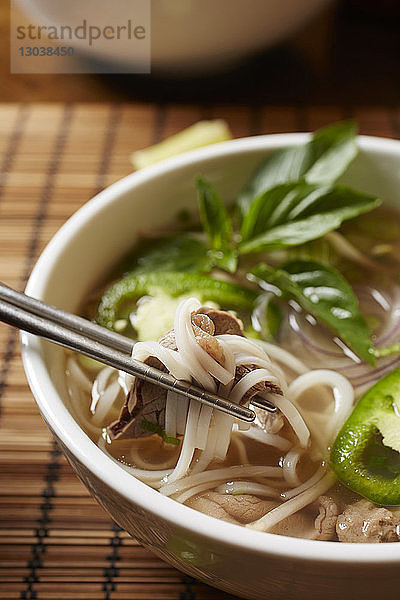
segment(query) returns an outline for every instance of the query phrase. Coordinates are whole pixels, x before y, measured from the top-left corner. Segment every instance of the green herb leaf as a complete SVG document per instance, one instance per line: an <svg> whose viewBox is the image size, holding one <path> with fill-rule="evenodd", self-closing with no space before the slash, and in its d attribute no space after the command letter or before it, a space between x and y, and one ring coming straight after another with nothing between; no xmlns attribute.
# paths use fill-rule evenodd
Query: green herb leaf
<svg viewBox="0 0 400 600"><path fill-rule="evenodd" d="M225 207L222 201L210 183L200 176L197 181L201 220L209 239L212 251L211 255L216 265L230 272L235 272L237 265L237 254L232 244L233 230L231 220Z"/></svg>
<svg viewBox="0 0 400 600"><path fill-rule="evenodd" d="M380 199L352 190L346 186L322 187L301 181L296 183L283 184L271 189L254 201L242 224L242 237L243 241L239 248L241 253L264 251L299 245L322 236L326 233L339 227L342 222L374 209L381 203Z"/></svg>
<svg viewBox="0 0 400 600"><path fill-rule="evenodd" d="M305 176L306 180L311 183L325 184L335 182L345 171L358 153L358 149L356 140L357 128L354 121L342 121L326 127L314 133L310 145L310 165L307 169Z"/></svg>
<svg viewBox="0 0 400 600"><path fill-rule="evenodd" d="M308 143L303 145L279 150L269 155L256 171L253 177L243 190L238 199L239 210L242 216L246 215L252 202L271 188L279 184L296 181L302 177L309 183L325 185L333 183L347 168L358 152L356 141L356 127L353 121L344 121L329 126L316 132Z"/></svg>
<svg viewBox="0 0 400 600"><path fill-rule="evenodd" d="M266 324L268 333L271 337L277 339L282 320L282 316L281 311L278 305L274 301L270 299L267 304L266 309Z"/></svg>
<svg viewBox="0 0 400 600"><path fill-rule="evenodd" d="M146 431L159 435L165 443L176 445L180 445L180 439L167 435L164 429L162 429L160 425L151 422L144 419L141 423L141 428Z"/></svg>
<svg viewBox="0 0 400 600"><path fill-rule="evenodd" d="M231 247L232 248L226 248L223 250L215 251L210 251L210 258L214 265L230 273L235 273L237 269L238 258L238 254L236 249Z"/></svg>
<svg viewBox="0 0 400 600"><path fill-rule="evenodd" d="M136 265L133 270L137 273L143 273L159 271L174 271L207 272L211 270L213 265L207 246L200 240L193 236L186 234L179 234L154 240L146 250L141 252L140 256L136 261Z"/></svg>
<svg viewBox="0 0 400 600"><path fill-rule="evenodd" d="M363 360L373 365L375 361L369 328L359 309L358 302L350 286L340 273L334 269L313 261L293 261L275 269L265 264L259 264L251 273L257 278L267 282L279 289L284 296L295 299L304 309L329 327Z"/></svg>

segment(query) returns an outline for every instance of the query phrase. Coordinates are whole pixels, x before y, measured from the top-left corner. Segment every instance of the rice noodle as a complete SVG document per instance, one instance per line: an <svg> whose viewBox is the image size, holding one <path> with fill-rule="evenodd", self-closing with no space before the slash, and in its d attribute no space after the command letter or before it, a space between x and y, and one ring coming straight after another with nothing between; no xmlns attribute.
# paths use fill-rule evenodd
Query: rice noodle
<svg viewBox="0 0 400 600"><path fill-rule="evenodd" d="M297 437L302 448L306 448L310 438L310 434L309 430L297 408L286 398L277 394L274 394L272 399L273 403L285 416L292 427ZM267 395L263 393L259 395L271 400L272 395Z"/></svg>
<svg viewBox="0 0 400 600"><path fill-rule="evenodd" d="M279 491L275 488L262 484L256 483L252 481L232 481L219 485L214 491L227 495L235 495L252 494L258 496L272 498L280 498L281 496Z"/></svg>
<svg viewBox="0 0 400 600"><path fill-rule="evenodd" d="M251 425L251 423L238 419L237 422L237 426L240 432L241 431L247 431L250 429Z"/></svg>
<svg viewBox="0 0 400 600"><path fill-rule="evenodd" d="M106 441L101 435L97 442L97 444L102 451L112 460L130 474L151 486L151 487L158 488L162 485L165 478L172 472L171 469L161 470L153 470L138 469L134 467L129 466L120 461L114 458L111 453L108 452L106 445Z"/></svg>
<svg viewBox="0 0 400 600"><path fill-rule="evenodd" d="M282 369L276 364L272 362L266 351L258 346L255 340L251 340L237 335L223 334L216 336L217 340L226 347L227 346L233 353L236 365L254 365L269 370L269 380L278 384L285 393L287 389L287 383Z"/></svg>
<svg viewBox="0 0 400 600"><path fill-rule="evenodd" d="M196 448L203 450L206 448L207 441L211 418L213 411L212 407L205 405L201 405L200 413L197 425L196 440L195 444Z"/></svg>
<svg viewBox="0 0 400 600"><path fill-rule="evenodd" d="M354 395L351 384L340 374L324 369L311 371L298 359L285 350L269 343L228 334L214 336L223 353L223 364L219 363L199 344L192 321L192 314L200 308L200 302L194 298L182 300L176 312L174 323L176 351L152 341L136 343L132 355L136 360L143 361L150 357L157 358L176 379L196 382L206 389L229 399L234 403L240 403L248 391L258 384L268 382L279 387L284 395L262 390L258 395L272 402L291 426L298 440L294 448L292 439L264 430L261 424L236 423L233 417L194 400L190 401L172 391L167 392L165 412L165 432L170 436L184 435L180 450L168 455L167 459L151 463L151 458L144 458L136 447L132 448L130 457L136 468L112 457L108 450L106 440L103 435L97 444L126 471L179 502L185 502L192 496L214 488L221 494L248 494L286 501L248 527L264 531L270 530L276 523L310 503L333 483L334 479L322 466L303 484L297 474L298 462L312 438L314 455L316 444L325 449L351 411ZM70 393L76 412L89 431L98 434L99 426L122 391L126 395L135 379L107 367L99 372L93 385L75 362L71 361L68 366ZM244 442L246 438L275 449L280 459L275 456L276 466L250 464ZM326 405L332 404L332 417L325 423L325 415L302 407L301 396L309 390L325 394ZM220 468L208 468L215 460L225 461L231 440L235 446L241 464ZM93 416L83 414L83 397L90 389L93 395L92 406ZM236 368L242 365L253 368L235 383ZM281 492L287 486L291 489Z"/></svg>
<svg viewBox="0 0 400 600"><path fill-rule="evenodd" d="M122 371L118 371L118 382L123 392L124 392L125 396L127 396L134 383L135 379L135 377Z"/></svg>
<svg viewBox="0 0 400 600"><path fill-rule="evenodd" d="M199 361L199 357L196 351L197 342L195 339L191 325L191 316L192 312L198 309L200 303L195 299L188 299L180 304L175 316L174 323L175 338L178 351L183 360L188 356L190 357L190 367L191 376L203 387L211 391L215 391L216 387L211 375L203 369Z"/></svg>
<svg viewBox="0 0 400 600"><path fill-rule="evenodd" d="M214 458L215 454L215 449L217 438L217 434L216 427L212 426L209 430L208 434L207 443L206 447L197 460L191 467L191 475L205 471L208 467L211 462Z"/></svg>
<svg viewBox="0 0 400 600"><path fill-rule="evenodd" d="M66 379L67 389L71 402L72 411L77 421L83 425L85 431L93 435L98 435L99 431L99 426L94 424L90 418L89 420L89 401L87 396L85 397L83 392L74 379L69 367L66 371Z"/></svg>
<svg viewBox="0 0 400 600"><path fill-rule="evenodd" d="M228 414L224 413L221 411L215 410L214 415L215 427L217 435L216 437L214 453L215 457L221 460L225 459L230 442L234 418Z"/></svg>
<svg viewBox="0 0 400 600"><path fill-rule="evenodd" d="M191 400L190 402L186 428L180 455L177 463L172 473L168 477L168 482L173 482L183 477L188 471L195 449L195 441L197 430L197 426L201 405L198 401Z"/></svg>
<svg viewBox="0 0 400 600"><path fill-rule="evenodd" d="M97 424L101 424L111 409L120 394L121 390L119 383L115 380L100 394L98 399L96 408L94 413L92 417L93 422Z"/></svg>
<svg viewBox="0 0 400 600"><path fill-rule="evenodd" d="M254 340L249 339L242 336L230 334L222 334L215 336L217 340L228 343L231 350L235 355L242 353L249 354L252 356L257 357L263 360L270 360L266 353L263 349L259 347L258 343Z"/></svg>
<svg viewBox="0 0 400 600"><path fill-rule="evenodd" d="M348 380L342 375L333 371L324 369L309 372L297 378L289 387L289 393L292 401L299 409L299 397L307 390L318 385L323 386L331 386L334 397L334 405L333 416L329 418L329 423L326 428L326 446L328 446L339 430L349 415L352 409L354 400L354 391Z"/></svg>
<svg viewBox="0 0 400 600"><path fill-rule="evenodd" d="M177 348L182 357L190 356L191 361L189 367L191 371L193 378L210 391L216 391L215 383L212 377L226 384L233 379L234 373L230 372L222 366L215 360L197 343L191 321L191 317L192 313L200 308L201 304L196 298L189 298L181 303L176 313L174 324Z"/></svg>
<svg viewBox="0 0 400 600"><path fill-rule="evenodd" d="M172 495L173 499L181 503L185 502L190 498L194 496L210 489L210 484L207 480L207 482L200 484L181 493L173 496Z"/></svg>
<svg viewBox="0 0 400 600"><path fill-rule="evenodd" d="M289 486L295 487L301 485L301 483L297 475L296 470L298 463L300 458L304 452L304 450L292 449L285 456L282 463L283 473L285 480Z"/></svg>
<svg viewBox="0 0 400 600"><path fill-rule="evenodd" d="M309 369L304 363L287 351L280 347L262 340L255 340L255 343L265 350L265 352L269 353L275 360L289 368L294 372L299 375L303 374L309 371Z"/></svg>
<svg viewBox="0 0 400 600"><path fill-rule="evenodd" d="M279 382L277 378L271 375L269 371L265 369L256 369L243 376L239 381L232 389L230 396L230 400L235 404L239 404L241 400L245 395L251 388L259 383L267 381L277 385L279 385Z"/></svg>
<svg viewBox="0 0 400 600"><path fill-rule="evenodd" d="M143 362L145 360L150 356L157 358L175 378L182 380L190 380L190 370L184 362L182 362L180 354L178 352L163 346L157 342L151 341L145 342L136 342L133 348L132 358Z"/></svg>
<svg viewBox="0 0 400 600"><path fill-rule="evenodd" d="M106 388L107 383L111 376L116 371L111 367L107 366L100 371L94 380L91 392L92 398L92 402L90 408L90 412L94 415L96 411L96 407L101 396L104 392Z"/></svg>
<svg viewBox="0 0 400 600"><path fill-rule="evenodd" d="M279 435L270 433L256 426L252 425L249 429L249 431L241 432L241 436L253 439L263 444L274 447L278 450L283 451L288 451L293 444L288 440Z"/></svg>
<svg viewBox="0 0 400 600"><path fill-rule="evenodd" d="M89 379L77 363L74 357L70 356L67 361L67 370L69 370L72 376L80 386L83 392L84 391L91 393L92 389L93 382Z"/></svg>
<svg viewBox="0 0 400 600"><path fill-rule="evenodd" d="M231 438L231 440L234 444L238 453L239 457L239 462L242 464L247 464L250 462L249 461L246 448L242 440L239 436L238 434L234 433Z"/></svg>
<svg viewBox="0 0 400 600"><path fill-rule="evenodd" d="M175 391L168 390L167 392L165 414L165 431L168 436L172 437L176 437L177 433L177 422L178 400L178 395Z"/></svg>
<svg viewBox="0 0 400 600"><path fill-rule="evenodd" d="M251 356L251 354L238 353L235 357L236 363L238 365L253 365L257 367L264 368L271 371L271 374L278 380L279 384L282 389L285 394L287 390L287 385L285 376L282 369L275 363L270 360L262 359L258 357Z"/></svg>
<svg viewBox="0 0 400 600"><path fill-rule="evenodd" d="M225 368L228 372L232 374L230 381L225 384L221 383L224 386L230 390L234 380L234 376L237 362L236 362L234 353L229 343L223 340L219 339L218 340L219 336L217 336L218 342L222 348L224 353L225 363Z"/></svg>
<svg viewBox="0 0 400 600"><path fill-rule="evenodd" d="M207 481L214 483L220 481L228 481L236 478L253 476L254 477L259 477L282 478L283 476L281 467L276 467L260 465L235 465L235 466L201 472L195 475L190 475L172 483L168 482L160 488L160 492L165 495L171 495L187 489L191 487Z"/></svg>
<svg viewBox="0 0 400 600"><path fill-rule="evenodd" d="M303 508L317 499L320 495L325 493L333 484L335 480L333 473L329 472L313 486L268 512L268 513L256 521L255 521L245 526L248 528L260 531L267 532L273 528L278 523Z"/></svg>
<svg viewBox="0 0 400 600"><path fill-rule="evenodd" d="M180 394L177 399L178 404L177 405L177 411L176 424L177 434L184 434L186 429L187 419L189 404L189 399Z"/></svg>
<svg viewBox="0 0 400 600"><path fill-rule="evenodd" d="M305 491L311 487L319 481L326 473L326 468L320 467L310 478L303 483L286 491L281 493L281 497L285 500L288 500L293 497Z"/></svg>

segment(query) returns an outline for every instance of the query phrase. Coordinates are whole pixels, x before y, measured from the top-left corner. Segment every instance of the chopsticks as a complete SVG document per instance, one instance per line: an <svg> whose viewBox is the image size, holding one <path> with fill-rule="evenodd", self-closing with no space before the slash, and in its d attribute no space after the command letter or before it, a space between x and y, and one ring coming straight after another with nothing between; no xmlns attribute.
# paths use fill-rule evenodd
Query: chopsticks
<svg viewBox="0 0 400 600"><path fill-rule="evenodd" d="M17 291L0 282L0 320L8 324L51 341L59 345L78 352L98 361L155 384L165 389L181 394L189 399L193 399L245 421L252 422L255 418L255 413L247 407L236 405L221 397L183 381L176 379L171 375L149 366L131 357L134 341L85 319L54 307ZM253 405L272 412L277 409L270 403L260 398L251 400Z"/></svg>

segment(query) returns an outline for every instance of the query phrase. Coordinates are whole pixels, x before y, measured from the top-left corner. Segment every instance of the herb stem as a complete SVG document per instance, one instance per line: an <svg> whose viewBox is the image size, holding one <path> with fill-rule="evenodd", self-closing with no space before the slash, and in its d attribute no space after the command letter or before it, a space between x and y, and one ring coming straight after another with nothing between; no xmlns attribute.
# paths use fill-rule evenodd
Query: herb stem
<svg viewBox="0 0 400 600"><path fill-rule="evenodd" d="M396 343L390 346L379 348L375 348L373 349L373 353L376 358L380 358L400 353L400 343Z"/></svg>

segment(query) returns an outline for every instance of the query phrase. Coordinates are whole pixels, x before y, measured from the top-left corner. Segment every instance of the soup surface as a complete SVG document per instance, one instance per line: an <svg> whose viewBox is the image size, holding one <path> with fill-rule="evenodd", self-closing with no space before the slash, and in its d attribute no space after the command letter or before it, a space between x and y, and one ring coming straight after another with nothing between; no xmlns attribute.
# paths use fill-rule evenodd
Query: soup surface
<svg viewBox="0 0 400 600"><path fill-rule="evenodd" d="M66 372L72 411L86 433L129 472L177 501L215 517L258 530L297 537L344 542L400 542L400 395L397 390L400 343L400 211L388 206L375 207L372 200L349 196L342 188L325 190L303 183L278 183L265 191L262 207L258 195L243 220L240 243L236 244L231 217L209 184L201 179L199 187L202 228L194 214L181 214L165 231L148 232L91 296L82 310L84 315L137 340L133 357L254 409L257 418L250 426L206 406L158 388L78 355L66 355ZM300 235L300 243L288 243L288 210L303 215L301 222L291 217L296 229L317 227L333 196L343 215L349 202L358 207L338 225L313 237ZM382 399L383 386L390 391L390 408L376 408ZM362 450L353 450L356 426L363 444ZM343 459L345 440L350 440L353 448ZM319 215L309 213L317 194ZM279 196L279 202L270 199L270 189ZM362 397L356 411L349 417L353 407ZM251 225L249 214L256 213Z"/></svg>

